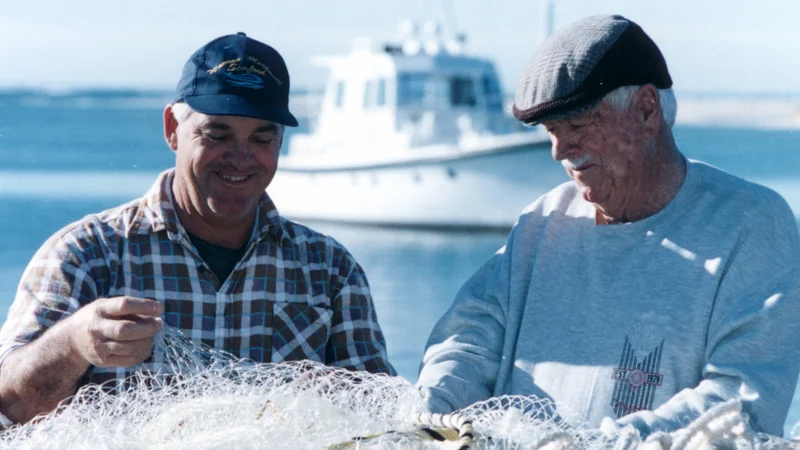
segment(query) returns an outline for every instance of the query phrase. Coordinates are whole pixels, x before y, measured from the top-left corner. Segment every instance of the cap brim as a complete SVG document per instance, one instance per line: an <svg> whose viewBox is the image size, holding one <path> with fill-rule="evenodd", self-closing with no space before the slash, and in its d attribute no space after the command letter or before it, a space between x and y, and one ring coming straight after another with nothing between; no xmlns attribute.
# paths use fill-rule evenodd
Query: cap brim
<svg viewBox="0 0 800 450"><path fill-rule="evenodd" d="M240 116L256 118L282 124L286 126L294 127L298 126L298 120L290 113L288 109L270 106L261 106L236 95L216 94L214 95L205 95L189 96L183 99L192 109L203 114L225 116Z"/></svg>
<svg viewBox="0 0 800 450"><path fill-rule="evenodd" d="M593 108L602 100L603 96L589 99L585 98L564 102L553 106L547 105L541 107L522 110L513 104L512 111L513 115L525 125L532 126L545 123L549 121L567 119L575 115Z"/></svg>

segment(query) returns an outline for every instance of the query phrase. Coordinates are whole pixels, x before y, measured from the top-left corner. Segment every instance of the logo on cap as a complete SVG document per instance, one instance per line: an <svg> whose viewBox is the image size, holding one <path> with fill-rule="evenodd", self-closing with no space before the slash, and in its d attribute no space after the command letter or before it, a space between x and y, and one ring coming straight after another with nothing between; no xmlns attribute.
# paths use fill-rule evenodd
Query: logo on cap
<svg viewBox="0 0 800 450"><path fill-rule="evenodd" d="M263 89L263 79L257 75L251 74L244 74L238 75L227 72L223 74L229 78L227 81L231 85L239 87L244 87L254 89Z"/></svg>
<svg viewBox="0 0 800 450"><path fill-rule="evenodd" d="M282 86L283 82L274 75L266 65L256 58L252 56L247 56L243 61L242 57L224 61L207 71L210 75L222 70L227 79L226 81L233 86L255 89L260 89L264 87L264 81L262 76L267 75L271 76L276 83Z"/></svg>

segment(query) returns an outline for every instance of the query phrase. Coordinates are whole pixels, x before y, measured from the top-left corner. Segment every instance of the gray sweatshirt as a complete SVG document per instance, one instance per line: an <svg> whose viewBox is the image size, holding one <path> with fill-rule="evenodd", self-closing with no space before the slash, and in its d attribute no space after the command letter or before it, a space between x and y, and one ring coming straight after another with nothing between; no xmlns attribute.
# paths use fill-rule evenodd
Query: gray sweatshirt
<svg viewBox="0 0 800 450"><path fill-rule="evenodd" d="M539 199L524 211L504 246L462 287L448 312L434 328L423 359L418 384L432 412L447 412L502 394L534 395L555 401L563 421L596 427L608 416L619 426L632 425L645 436L657 430L670 431L683 427L715 404L733 398L741 399L755 429L780 436L800 370L800 239L792 210L777 193L699 162L688 160L686 180L672 201L659 213L635 223L595 226L595 210L569 181Z"/></svg>

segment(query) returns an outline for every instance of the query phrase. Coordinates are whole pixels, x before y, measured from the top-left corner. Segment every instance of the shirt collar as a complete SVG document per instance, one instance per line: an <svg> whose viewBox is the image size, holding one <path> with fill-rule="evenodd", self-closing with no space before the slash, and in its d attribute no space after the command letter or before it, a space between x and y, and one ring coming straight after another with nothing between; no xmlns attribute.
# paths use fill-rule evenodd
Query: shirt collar
<svg viewBox="0 0 800 450"><path fill-rule="evenodd" d="M180 222L175 206L172 188L175 168L163 171L142 199L139 212L129 228L129 234L146 234L155 233L166 230L171 240L175 241L188 240L188 235ZM266 192L260 196L257 208L255 224L249 242L260 241L270 233L279 239L287 235L283 222L275 205Z"/></svg>

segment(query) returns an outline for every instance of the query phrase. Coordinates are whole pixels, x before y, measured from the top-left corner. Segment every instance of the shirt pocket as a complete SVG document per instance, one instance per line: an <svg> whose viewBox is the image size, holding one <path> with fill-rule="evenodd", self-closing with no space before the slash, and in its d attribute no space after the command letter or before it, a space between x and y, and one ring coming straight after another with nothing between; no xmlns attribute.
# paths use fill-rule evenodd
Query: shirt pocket
<svg viewBox="0 0 800 450"><path fill-rule="evenodd" d="M274 304L274 308L272 332L272 355L271 362L276 363L307 359L323 363L326 361L326 349L331 327L333 312L330 308L323 306L313 306L306 303L283 303L279 302Z"/></svg>

